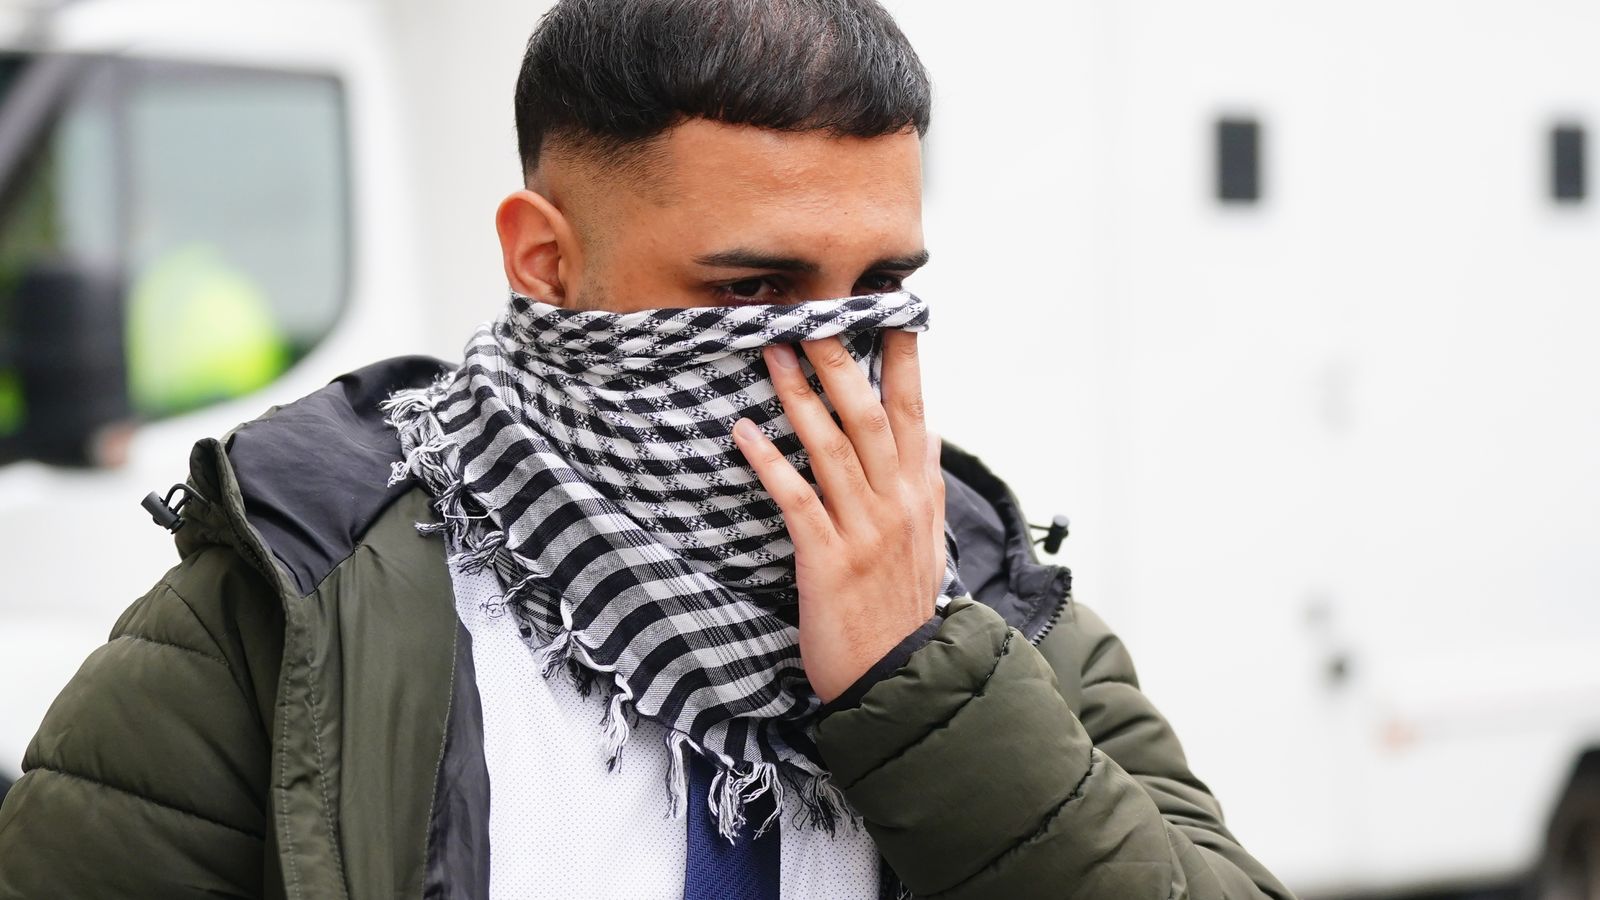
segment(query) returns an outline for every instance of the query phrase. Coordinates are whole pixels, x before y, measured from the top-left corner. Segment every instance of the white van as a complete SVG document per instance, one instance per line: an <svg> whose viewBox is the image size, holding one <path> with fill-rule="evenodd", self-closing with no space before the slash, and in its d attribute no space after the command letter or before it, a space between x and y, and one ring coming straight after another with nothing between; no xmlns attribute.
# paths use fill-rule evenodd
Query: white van
<svg viewBox="0 0 1600 900"><path fill-rule="evenodd" d="M26 744L54 696L127 606L176 559L169 536L140 510L140 499L186 478L189 447L373 359L416 346L421 331L401 137L372 6L335 0L212 3L113 0L69 4L0 4L0 540L5 576L0 592L0 779L14 778Z"/></svg>

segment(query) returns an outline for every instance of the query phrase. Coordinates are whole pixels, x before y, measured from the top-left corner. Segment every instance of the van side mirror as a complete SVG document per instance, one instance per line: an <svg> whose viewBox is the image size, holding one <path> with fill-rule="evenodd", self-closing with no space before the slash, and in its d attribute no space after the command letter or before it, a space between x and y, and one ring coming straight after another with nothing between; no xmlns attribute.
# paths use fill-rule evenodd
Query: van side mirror
<svg viewBox="0 0 1600 900"><path fill-rule="evenodd" d="M62 259L35 261L24 271L10 300L13 344L10 360L21 387L25 416L20 432L6 441L12 445L4 455L12 459L31 459L54 464L85 467L102 464L96 447L105 428L133 420L128 388L125 343L124 283L120 274L112 267Z"/></svg>

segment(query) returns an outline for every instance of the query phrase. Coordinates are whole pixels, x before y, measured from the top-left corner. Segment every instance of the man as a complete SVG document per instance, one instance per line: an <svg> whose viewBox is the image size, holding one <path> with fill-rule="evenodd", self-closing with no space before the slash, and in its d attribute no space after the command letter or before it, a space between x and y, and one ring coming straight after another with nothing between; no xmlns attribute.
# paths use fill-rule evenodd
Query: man
<svg viewBox="0 0 1600 900"><path fill-rule="evenodd" d="M196 449L177 541L183 561L127 613L51 709L0 814L0 896L865 898L1288 897L1224 829L1217 803L1187 768L1173 732L1140 693L1127 654L1098 618L1070 600L1066 570L1037 563L1015 497L975 459L929 435L923 423L916 340L928 310L900 284L927 259L920 224L920 138L929 125L929 88L921 64L885 12L870 0L563 0L531 38L515 98L524 183L496 213L512 302L470 341L460 367L414 358L382 361Z"/></svg>

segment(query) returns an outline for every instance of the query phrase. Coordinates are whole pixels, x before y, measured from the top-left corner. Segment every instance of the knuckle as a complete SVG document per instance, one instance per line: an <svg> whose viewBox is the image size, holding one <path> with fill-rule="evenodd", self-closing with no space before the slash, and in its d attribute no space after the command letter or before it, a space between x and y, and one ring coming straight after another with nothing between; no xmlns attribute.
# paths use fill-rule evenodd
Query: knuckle
<svg viewBox="0 0 1600 900"><path fill-rule="evenodd" d="M925 418L925 403L920 394L897 399L897 404L900 410L909 417L919 420Z"/></svg>
<svg viewBox="0 0 1600 900"><path fill-rule="evenodd" d="M790 492L789 505L795 512L802 514L810 513L820 506L820 500L814 492L808 485L798 485Z"/></svg>
<svg viewBox="0 0 1600 900"><path fill-rule="evenodd" d="M804 401L817 396L805 379L799 378L785 381L780 387L780 394L790 400Z"/></svg>
<svg viewBox="0 0 1600 900"><path fill-rule="evenodd" d="M886 413L880 407L868 411L862 421L863 427L868 434L875 435L880 435L891 430L891 423Z"/></svg>
<svg viewBox="0 0 1600 900"><path fill-rule="evenodd" d="M905 506L909 516L915 520L926 521L930 519L934 510L932 491L916 491Z"/></svg>
<svg viewBox="0 0 1600 900"><path fill-rule="evenodd" d="M827 441L822 448L825 457L837 463L844 463L850 461L854 455L854 448L848 440L840 435Z"/></svg>
<svg viewBox="0 0 1600 900"><path fill-rule="evenodd" d="M817 359L823 366L833 369L838 369L848 365L853 365L854 361L840 341L835 339L822 342L817 346Z"/></svg>
<svg viewBox="0 0 1600 900"><path fill-rule="evenodd" d="M929 505L929 492L920 478L909 477L900 481L896 495L896 508L904 511L908 515L921 515Z"/></svg>

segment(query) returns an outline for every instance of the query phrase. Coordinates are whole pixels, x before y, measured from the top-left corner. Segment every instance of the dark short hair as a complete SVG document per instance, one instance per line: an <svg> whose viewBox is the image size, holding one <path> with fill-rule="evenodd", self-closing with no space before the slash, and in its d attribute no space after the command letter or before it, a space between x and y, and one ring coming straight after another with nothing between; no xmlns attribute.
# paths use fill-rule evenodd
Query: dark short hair
<svg viewBox="0 0 1600 900"><path fill-rule="evenodd" d="M841 136L876 137L913 129L925 135L931 114L931 87L924 67L891 16L874 0L561 0L543 17L528 43L515 91L515 116L523 174L531 173L551 140L607 156L646 143L685 119L696 118L784 131L826 130Z"/></svg>

